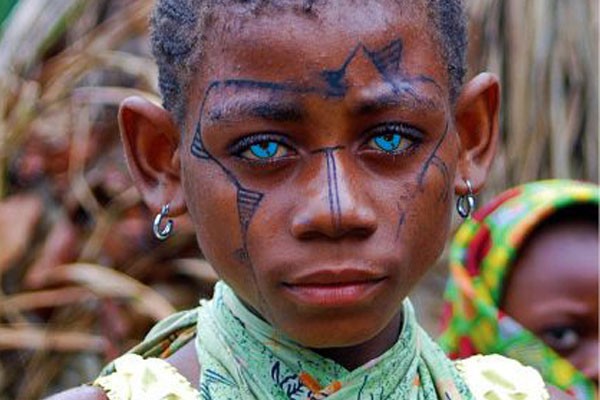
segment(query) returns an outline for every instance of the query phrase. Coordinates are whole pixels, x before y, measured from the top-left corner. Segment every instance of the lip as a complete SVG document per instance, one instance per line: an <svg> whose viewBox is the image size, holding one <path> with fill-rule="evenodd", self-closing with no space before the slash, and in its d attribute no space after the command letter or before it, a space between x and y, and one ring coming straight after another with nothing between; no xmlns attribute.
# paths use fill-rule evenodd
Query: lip
<svg viewBox="0 0 600 400"><path fill-rule="evenodd" d="M346 307L368 302L381 287L385 277L366 270L340 269L342 270L329 269L316 271L303 275L288 282L283 283L284 293L295 302L308 306L321 307Z"/></svg>

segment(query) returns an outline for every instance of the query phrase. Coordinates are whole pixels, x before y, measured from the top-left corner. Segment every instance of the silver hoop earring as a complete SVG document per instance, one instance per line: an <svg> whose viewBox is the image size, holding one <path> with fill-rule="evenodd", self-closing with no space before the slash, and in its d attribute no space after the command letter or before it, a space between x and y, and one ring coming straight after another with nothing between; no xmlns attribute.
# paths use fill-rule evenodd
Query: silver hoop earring
<svg viewBox="0 0 600 400"><path fill-rule="evenodd" d="M162 241L166 240L173 233L173 229L174 223L172 219L167 219L165 226L161 228L163 221L168 215L169 211L169 204L167 204L162 206L160 213L155 216L153 224L153 233L156 238Z"/></svg>
<svg viewBox="0 0 600 400"><path fill-rule="evenodd" d="M468 191L466 195L459 196L457 200L456 207L458 214L464 219L469 218L474 209L476 205L475 198L470 180L465 180Z"/></svg>

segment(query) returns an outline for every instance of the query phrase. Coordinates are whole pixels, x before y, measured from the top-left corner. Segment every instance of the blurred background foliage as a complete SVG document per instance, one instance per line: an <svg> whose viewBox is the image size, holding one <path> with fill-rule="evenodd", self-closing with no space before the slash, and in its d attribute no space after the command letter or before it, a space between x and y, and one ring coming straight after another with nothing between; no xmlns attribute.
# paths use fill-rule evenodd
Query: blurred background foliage
<svg viewBox="0 0 600 400"><path fill-rule="evenodd" d="M120 146L116 118L119 101L135 93L157 100L156 69L148 54L147 23L152 4L150 0L0 0L0 248L0 399L35 399L94 378L104 363L134 345L152 324L177 309L195 306L200 296L209 296L216 276L197 249L189 222L183 218L177 220L177 235L162 244L150 234L151 213L144 207L128 176ZM481 201L509 186L530 180L553 177L598 181L598 3L593 0L471 0L467 2L471 19L470 72L489 70L499 74L503 85L502 139L497 161ZM434 332L445 271L443 260L416 290L415 298L426 326Z"/></svg>

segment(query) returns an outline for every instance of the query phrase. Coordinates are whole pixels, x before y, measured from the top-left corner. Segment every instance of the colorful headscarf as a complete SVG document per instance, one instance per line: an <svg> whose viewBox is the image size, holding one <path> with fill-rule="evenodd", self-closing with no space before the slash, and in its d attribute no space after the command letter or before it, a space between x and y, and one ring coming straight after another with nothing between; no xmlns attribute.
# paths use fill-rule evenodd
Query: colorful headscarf
<svg viewBox="0 0 600 400"><path fill-rule="evenodd" d="M582 204L599 205L599 186L592 184L566 180L549 180L529 183L506 191L476 212L459 227L450 248L450 277L445 294L445 301L442 319L442 332L439 343L451 358L462 358L477 354L502 354L538 369L545 381L571 393L579 399L597 399L595 385L565 359L561 357L541 340L499 309L504 282L519 249L533 229L558 210Z"/></svg>

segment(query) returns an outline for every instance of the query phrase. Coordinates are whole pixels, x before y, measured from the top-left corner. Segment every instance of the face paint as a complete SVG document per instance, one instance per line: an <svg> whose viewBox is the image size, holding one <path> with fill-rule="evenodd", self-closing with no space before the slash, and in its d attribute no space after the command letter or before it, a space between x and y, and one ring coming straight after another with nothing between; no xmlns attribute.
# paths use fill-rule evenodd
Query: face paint
<svg viewBox="0 0 600 400"><path fill-rule="evenodd" d="M440 201L454 175L456 156L450 121L446 69L429 34L417 39L405 14L399 13L395 20L370 20L349 30L343 19L354 17L352 5L320 9L320 24L345 34L326 33L325 38L311 36L316 22L285 13L286 32L282 33L280 23L258 17L245 23L243 32L225 33L207 47L204 56L211 61L211 70L201 69L192 90L191 104L199 111L189 125L197 128L183 139L190 150L184 157L186 199L202 250L222 278L227 281L241 299L271 324L302 344L315 348L359 346L391 334L401 301L442 251L449 223L450 200L446 196ZM427 174L430 164L442 171L438 174ZM303 294L318 293L317 299ZM420 14L410 18L428 18Z"/></svg>
<svg viewBox="0 0 600 400"><path fill-rule="evenodd" d="M436 166L441 172L445 183L440 199L447 200L449 191L450 182L447 165L444 161L437 156L437 152L447 135L449 125L447 121L444 132L437 143L435 147L427 159L421 171L418 176L417 183L418 181L418 186L422 189L426 175L430 165Z"/></svg>

